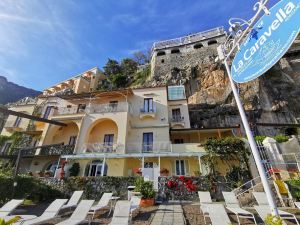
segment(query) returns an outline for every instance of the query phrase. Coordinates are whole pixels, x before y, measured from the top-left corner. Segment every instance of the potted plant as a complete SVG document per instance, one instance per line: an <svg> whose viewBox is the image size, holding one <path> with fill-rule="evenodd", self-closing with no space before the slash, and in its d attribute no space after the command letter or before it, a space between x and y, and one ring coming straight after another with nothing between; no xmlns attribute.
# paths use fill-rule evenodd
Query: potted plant
<svg viewBox="0 0 300 225"><path fill-rule="evenodd" d="M44 172L42 171L37 171L36 173L38 177L43 177L44 176Z"/></svg>
<svg viewBox="0 0 300 225"><path fill-rule="evenodd" d="M162 168L160 171L160 175L163 176L168 176L169 174L169 170L165 168Z"/></svg>
<svg viewBox="0 0 300 225"><path fill-rule="evenodd" d="M47 177L52 177L53 175L52 171L50 171L46 170L44 173L44 177L49 178Z"/></svg>
<svg viewBox="0 0 300 225"><path fill-rule="evenodd" d="M153 187L153 183L150 181L143 181L140 188L141 198L142 196L140 206L143 207L153 206L155 202L154 200L155 194L154 188Z"/></svg>

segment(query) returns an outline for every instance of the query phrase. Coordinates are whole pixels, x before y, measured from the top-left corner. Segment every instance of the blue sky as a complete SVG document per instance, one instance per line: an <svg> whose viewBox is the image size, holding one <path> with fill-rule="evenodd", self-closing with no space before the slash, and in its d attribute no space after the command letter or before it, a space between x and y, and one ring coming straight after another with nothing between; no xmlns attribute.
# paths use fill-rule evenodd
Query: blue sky
<svg viewBox="0 0 300 225"><path fill-rule="evenodd" d="M39 0L0 0L0 75L6 76L8 80L27 87L41 90L56 83L96 66L102 68L108 58L119 59L131 56L134 51L149 49L154 41L167 39L220 26L227 27L228 19L232 17L250 18L253 14L252 7L256 1L251 0L145 0ZM270 5L277 1L271 0Z"/></svg>

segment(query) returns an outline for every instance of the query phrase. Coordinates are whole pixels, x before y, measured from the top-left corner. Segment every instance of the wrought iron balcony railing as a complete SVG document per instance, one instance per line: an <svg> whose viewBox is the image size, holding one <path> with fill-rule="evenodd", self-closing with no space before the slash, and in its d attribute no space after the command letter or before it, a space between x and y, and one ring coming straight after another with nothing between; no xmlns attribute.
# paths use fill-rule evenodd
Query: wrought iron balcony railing
<svg viewBox="0 0 300 225"><path fill-rule="evenodd" d="M120 150L122 145L117 143L108 142L104 143L89 143L85 144L84 150L85 148L85 153L117 153L119 149Z"/></svg>
<svg viewBox="0 0 300 225"><path fill-rule="evenodd" d="M171 122L175 123L178 122L183 122L184 121L184 117L180 116L174 116L171 118Z"/></svg>
<svg viewBox="0 0 300 225"><path fill-rule="evenodd" d="M172 152L171 145L169 141L165 141L167 142L162 142L144 143L128 143L127 145L126 152L129 153L161 153Z"/></svg>
<svg viewBox="0 0 300 225"><path fill-rule="evenodd" d="M74 149L75 145L69 145L57 144L59 145L54 145L42 146L40 147L40 151L39 155L70 155L74 153Z"/></svg>

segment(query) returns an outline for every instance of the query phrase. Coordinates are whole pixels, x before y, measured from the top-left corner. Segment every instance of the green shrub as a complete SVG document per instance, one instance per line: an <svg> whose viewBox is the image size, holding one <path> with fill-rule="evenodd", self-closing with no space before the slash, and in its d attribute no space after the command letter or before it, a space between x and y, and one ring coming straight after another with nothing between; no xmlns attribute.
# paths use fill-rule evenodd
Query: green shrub
<svg viewBox="0 0 300 225"><path fill-rule="evenodd" d="M291 193L293 197L294 198L298 200L300 200L300 179L293 179L289 180L286 182L288 185Z"/></svg>
<svg viewBox="0 0 300 225"><path fill-rule="evenodd" d="M80 169L80 165L77 161L76 163L74 163L71 167L69 171L70 171L70 176L72 177L73 176L77 176L79 173Z"/></svg>
<svg viewBox="0 0 300 225"><path fill-rule="evenodd" d="M282 135L278 135L273 138L279 143L282 143L288 141L289 139L289 137Z"/></svg>
<svg viewBox="0 0 300 225"><path fill-rule="evenodd" d="M17 186L15 188L14 192L14 196L12 196L13 185L14 181L12 177L0 176L0 204L1 204L12 198L21 199L25 198L33 201L34 202L41 202L39 201L48 202L54 200L54 199L64 197L64 195L59 191L48 185L44 183L40 179L32 177L24 176L20 176L16 177Z"/></svg>
<svg viewBox="0 0 300 225"><path fill-rule="evenodd" d="M144 181L143 177L138 177L135 181L135 190L136 192L140 192L141 190L142 185Z"/></svg>
<svg viewBox="0 0 300 225"><path fill-rule="evenodd" d="M153 187L153 183L150 181L144 181L141 186L141 190L140 188L141 195L143 199L151 199L155 197L155 192Z"/></svg>
<svg viewBox="0 0 300 225"><path fill-rule="evenodd" d="M275 215L268 214L266 218L265 219L265 223L268 225L282 225L283 223L282 219L278 216L273 216Z"/></svg>
<svg viewBox="0 0 300 225"><path fill-rule="evenodd" d="M262 143L263 141L266 137L267 136L255 136L256 143L257 142Z"/></svg>

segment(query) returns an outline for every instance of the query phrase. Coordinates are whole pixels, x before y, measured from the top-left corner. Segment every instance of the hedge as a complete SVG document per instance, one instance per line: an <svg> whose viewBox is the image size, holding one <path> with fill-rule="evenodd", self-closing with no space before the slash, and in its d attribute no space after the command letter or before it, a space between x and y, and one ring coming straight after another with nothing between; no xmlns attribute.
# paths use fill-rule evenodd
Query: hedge
<svg viewBox="0 0 300 225"><path fill-rule="evenodd" d="M55 199L64 197L64 194L58 190L46 184L40 180L36 178L27 176L20 176L16 177L17 186L16 186L14 191L13 186L14 181L12 177L4 176L0 176L0 203L1 205L5 202L12 198L21 199L30 199L35 202L49 202Z"/></svg>
<svg viewBox="0 0 300 225"><path fill-rule="evenodd" d="M71 177L65 180L59 180L52 178L37 178L29 176L20 176L16 177L17 185L14 192L14 196L12 196L13 188L13 178L6 176L0 176L0 205L7 201L13 197L18 199L22 199L24 198L29 199L35 202L50 202L57 198L69 198L75 190L84 190L83 198L88 199L92 199L99 200L104 192L111 192L115 195L120 197L123 199L127 199L127 186L134 185L136 178L134 177Z"/></svg>

